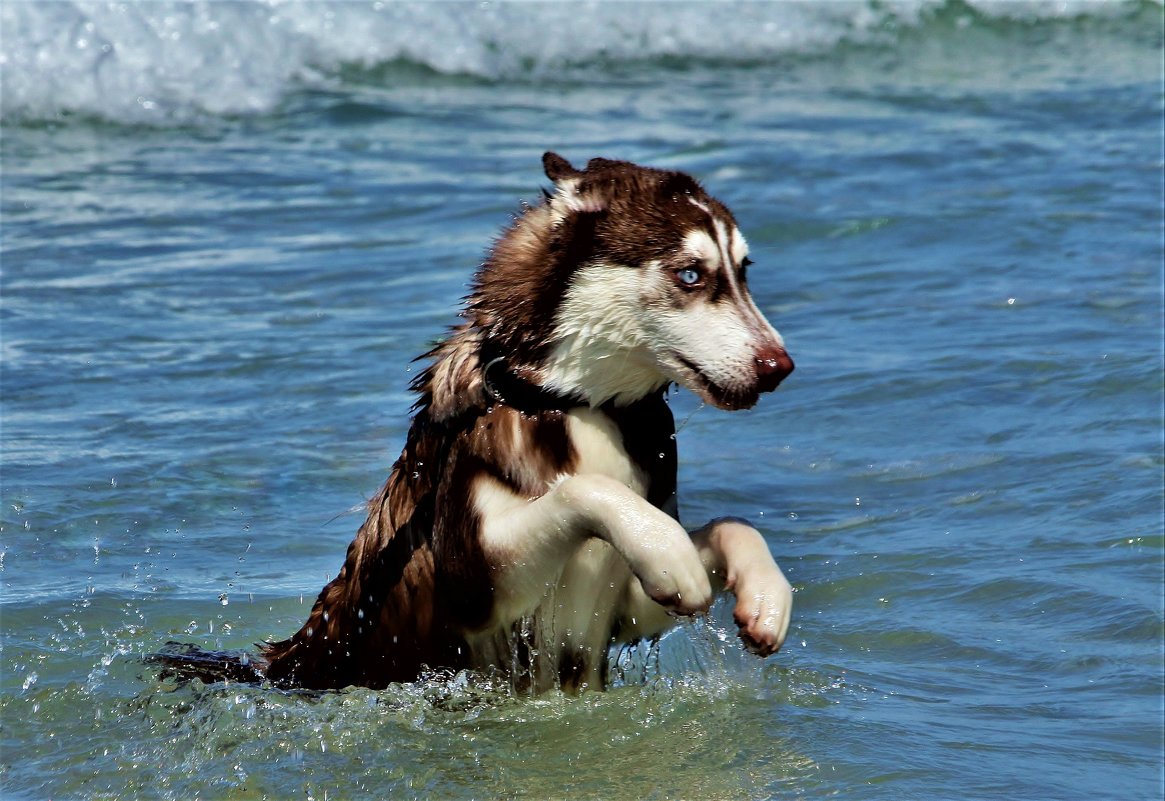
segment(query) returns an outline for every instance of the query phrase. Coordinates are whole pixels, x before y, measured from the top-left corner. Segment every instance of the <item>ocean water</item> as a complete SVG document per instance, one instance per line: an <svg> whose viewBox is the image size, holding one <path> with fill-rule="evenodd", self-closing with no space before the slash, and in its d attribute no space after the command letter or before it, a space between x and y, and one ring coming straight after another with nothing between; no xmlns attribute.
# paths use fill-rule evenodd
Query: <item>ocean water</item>
<svg viewBox="0 0 1165 801"><path fill-rule="evenodd" d="M637 4L5 3L0 7L0 483L0 794L6 799L192 798L693 799L1150 799L1163 797L1163 129L1162 4L950 2ZM753 248L753 295L787 340L798 371L752 412L720 413L678 391L681 514L691 527L721 513L747 516L761 529L797 591L794 621L783 652L763 662L741 652L725 604L650 648L619 656L627 678L609 693L523 698L477 677L436 675L413 685L312 696L165 680L142 658L172 639L231 649L293 632L341 558L361 516L349 513L381 484L404 439L414 358L445 332L492 237L545 183L538 160L550 148L578 162L600 155L690 171L734 210Z"/></svg>

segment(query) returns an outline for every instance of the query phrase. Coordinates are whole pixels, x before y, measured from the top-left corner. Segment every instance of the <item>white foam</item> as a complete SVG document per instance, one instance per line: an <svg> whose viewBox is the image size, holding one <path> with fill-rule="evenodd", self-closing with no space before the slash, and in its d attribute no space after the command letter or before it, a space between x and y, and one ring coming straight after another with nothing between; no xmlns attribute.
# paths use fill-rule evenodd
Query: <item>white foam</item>
<svg viewBox="0 0 1165 801"><path fill-rule="evenodd" d="M442 72L500 79L538 77L592 63L617 63L664 57L757 61L785 53L822 51L841 41L877 37L890 16L896 24L913 25L926 10L940 6L939 0L917 0L881 5L864 2L778 3L462 3L176 2L105 3L8 1L0 5L0 115L5 119L50 119L65 111L125 122L167 122L205 115L269 113L295 88L338 84L343 66L372 67L405 60ZM1095 2L1018 4L981 1L977 9L998 16L1067 16L1098 8Z"/></svg>

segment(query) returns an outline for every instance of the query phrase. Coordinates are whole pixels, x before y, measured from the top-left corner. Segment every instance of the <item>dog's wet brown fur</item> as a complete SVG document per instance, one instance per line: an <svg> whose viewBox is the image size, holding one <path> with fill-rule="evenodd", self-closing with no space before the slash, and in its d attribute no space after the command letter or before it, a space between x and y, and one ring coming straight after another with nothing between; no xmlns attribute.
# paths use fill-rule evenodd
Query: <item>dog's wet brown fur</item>
<svg viewBox="0 0 1165 801"><path fill-rule="evenodd" d="M596 257L627 265L666 255L680 231L702 223L706 216L678 198L695 196L730 218L730 214L685 174L646 169L624 162L594 159L580 172L552 153L543 160L550 179L577 178L580 203L601 194L597 207L554 222L549 202L527 209L502 236L478 274L464 315L469 319L428 355L432 363L413 385L421 395L406 445L385 486L369 504L369 516L349 548L343 569L321 592L304 626L290 639L266 645L267 677L275 683L315 688L374 686L415 679L423 665L456 669L470 665L463 633L485 624L491 611L492 587L488 564L481 554L469 485L474 476L487 472L524 497L538 498L558 475L569 473L573 456L559 408L524 414L490 397L483 382L484 355L505 354L511 370L533 374L548 345L544 333L554 329L554 314L574 270ZM630 456L653 478L649 500L661 507L674 492L675 448L671 413L660 397L654 396L630 407L612 410ZM638 213L622 213L633 203ZM644 209L664 209L645 216Z"/></svg>
<svg viewBox="0 0 1165 801"><path fill-rule="evenodd" d="M367 518L349 547L343 568L322 590L302 628L290 638L262 646L266 678L277 685L321 689L358 685L376 688L417 678L423 666L457 669L474 666L465 636L486 624L492 611L494 580L480 543L478 514L471 500L471 481L487 473L521 497L536 499L560 476L570 473L574 458L562 408L517 408L492 394L482 369L500 356L516 379L536 384L560 303L577 268L597 260L632 266L670 257L682 232L709 222L691 198L731 220L731 214L686 174L642 168L627 162L593 159L582 172L549 152L543 159L547 175L556 182L573 181L576 209L568 216L556 211L550 198L520 214L495 245L475 279L460 326L427 356L431 363L411 386L420 395L404 449L382 490L369 502ZM647 499L658 508L672 502L676 465L673 419L660 389L629 406L604 408L621 432L625 450L649 478ZM559 668L567 685L573 668L567 658Z"/></svg>

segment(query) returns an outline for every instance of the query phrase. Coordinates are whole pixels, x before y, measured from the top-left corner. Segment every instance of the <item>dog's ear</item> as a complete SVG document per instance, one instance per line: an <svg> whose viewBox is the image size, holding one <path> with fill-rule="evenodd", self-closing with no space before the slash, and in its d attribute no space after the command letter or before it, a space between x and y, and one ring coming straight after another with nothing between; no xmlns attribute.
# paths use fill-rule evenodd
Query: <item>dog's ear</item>
<svg viewBox="0 0 1165 801"><path fill-rule="evenodd" d="M542 161L546 176L552 181L557 183L563 180L577 177L580 173L563 157L553 152L547 152L543 154Z"/></svg>
<svg viewBox="0 0 1165 801"><path fill-rule="evenodd" d="M564 158L553 152L546 152L543 157L543 163L546 175L555 183L555 192L552 196L544 191L544 195L561 215L576 213L596 213L604 211L608 204L601 188L586 183L585 173L576 169Z"/></svg>

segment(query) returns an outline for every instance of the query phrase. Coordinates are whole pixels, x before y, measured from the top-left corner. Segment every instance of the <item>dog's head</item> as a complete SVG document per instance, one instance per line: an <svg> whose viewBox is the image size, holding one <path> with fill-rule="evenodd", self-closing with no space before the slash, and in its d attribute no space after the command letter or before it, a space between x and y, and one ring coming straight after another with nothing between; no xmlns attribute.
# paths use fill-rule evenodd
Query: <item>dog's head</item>
<svg viewBox="0 0 1165 801"><path fill-rule="evenodd" d="M727 410L752 407L761 393L773 390L794 368L782 339L757 308L747 288L748 246L730 211L686 174L641 167L628 162L594 159L581 171L555 153L543 157L544 170L555 186L542 205L527 212L498 244L479 285L510 294L510 309L494 308L489 318L495 331L508 331L514 350L525 347L519 337L544 338L545 346L526 364L545 387L594 402L631 402L673 381L686 387L707 402ZM534 306L545 309L539 331L529 317ZM525 320L525 332L503 322L506 315ZM540 275L527 291L520 288L534 271Z"/></svg>

